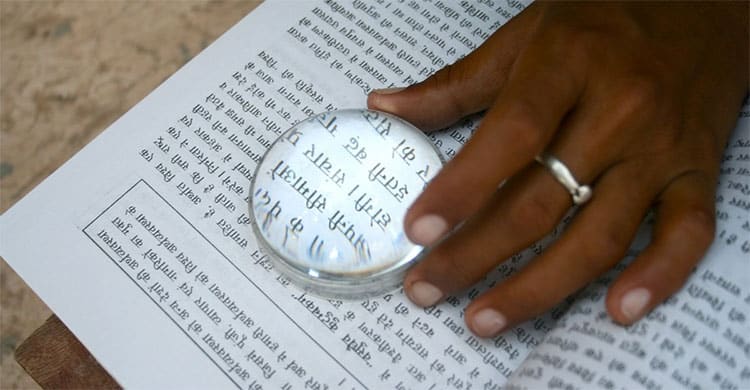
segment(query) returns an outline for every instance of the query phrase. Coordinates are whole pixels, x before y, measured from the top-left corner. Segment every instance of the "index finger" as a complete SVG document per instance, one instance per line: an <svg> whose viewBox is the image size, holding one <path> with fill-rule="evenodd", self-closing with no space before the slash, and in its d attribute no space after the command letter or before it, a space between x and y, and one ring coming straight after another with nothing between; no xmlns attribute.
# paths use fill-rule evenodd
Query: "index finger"
<svg viewBox="0 0 750 390"><path fill-rule="evenodd" d="M405 219L406 233L411 240L419 244L429 246L466 218L474 213L488 200L503 181L517 172L535 158L545 147L567 113L575 104L583 87L582 73L568 62L559 64L558 55L537 44L531 46L531 50L519 58L504 89L486 115L478 129L453 160L449 162L431 182L411 207Z"/></svg>

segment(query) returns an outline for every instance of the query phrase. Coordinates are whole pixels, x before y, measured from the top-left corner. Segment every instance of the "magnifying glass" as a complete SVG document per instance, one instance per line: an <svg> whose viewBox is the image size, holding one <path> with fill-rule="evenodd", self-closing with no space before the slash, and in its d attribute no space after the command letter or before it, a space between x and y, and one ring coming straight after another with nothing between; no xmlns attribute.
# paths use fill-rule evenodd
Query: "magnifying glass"
<svg viewBox="0 0 750 390"><path fill-rule="evenodd" d="M276 269L309 293L328 298L355 299L383 294L399 286L407 269L419 259L425 248L409 241L403 229L403 221L407 209L442 166L443 162L439 152L428 138L418 129L404 120L386 113L362 109L349 109L323 113L301 121L285 132L271 145L257 167L251 187L250 216L256 237L274 263Z"/></svg>

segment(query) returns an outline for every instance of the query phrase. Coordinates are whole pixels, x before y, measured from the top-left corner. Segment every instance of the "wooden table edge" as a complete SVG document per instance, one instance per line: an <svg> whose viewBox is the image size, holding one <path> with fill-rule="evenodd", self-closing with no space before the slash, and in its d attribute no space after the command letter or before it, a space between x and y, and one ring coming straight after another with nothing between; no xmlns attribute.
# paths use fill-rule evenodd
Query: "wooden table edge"
<svg viewBox="0 0 750 390"><path fill-rule="evenodd" d="M121 387L107 372L56 315L52 315L15 349L15 359L24 370L44 389L121 389Z"/></svg>

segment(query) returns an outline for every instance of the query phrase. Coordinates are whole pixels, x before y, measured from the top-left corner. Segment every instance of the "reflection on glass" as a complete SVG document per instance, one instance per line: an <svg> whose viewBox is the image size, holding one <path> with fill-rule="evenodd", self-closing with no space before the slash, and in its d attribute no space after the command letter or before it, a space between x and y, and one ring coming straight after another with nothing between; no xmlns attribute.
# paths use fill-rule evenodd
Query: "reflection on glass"
<svg viewBox="0 0 750 390"><path fill-rule="evenodd" d="M439 153L421 131L397 117L377 111L352 109L324 113L302 121L284 133L269 149L257 169L252 183L251 212L256 235L274 260L278 270L305 289L322 296L342 298L356 298L382 293L396 287L400 282L404 272L418 257L423 248L410 242L403 232L403 219L407 209L442 165Z"/></svg>

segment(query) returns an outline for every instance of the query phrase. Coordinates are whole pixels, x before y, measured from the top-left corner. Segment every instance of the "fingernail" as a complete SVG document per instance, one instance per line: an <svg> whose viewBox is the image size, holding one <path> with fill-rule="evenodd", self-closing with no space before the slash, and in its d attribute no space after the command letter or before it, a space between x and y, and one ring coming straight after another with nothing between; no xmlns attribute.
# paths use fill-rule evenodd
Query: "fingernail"
<svg viewBox="0 0 750 390"><path fill-rule="evenodd" d="M621 301L621 312L627 317L629 321L635 321L639 319L643 316L644 312L650 301L651 297L651 293L645 288L635 288L624 295Z"/></svg>
<svg viewBox="0 0 750 390"><path fill-rule="evenodd" d="M401 91L405 89L405 87L390 87L392 88L376 89L372 92L383 95L393 94Z"/></svg>
<svg viewBox="0 0 750 390"><path fill-rule="evenodd" d="M474 315L472 322L473 326L472 327L476 334L481 337L491 337L499 333L507 324L506 318L499 312L493 309L487 308L481 310Z"/></svg>
<svg viewBox="0 0 750 390"><path fill-rule="evenodd" d="M435 286L427 282L422 281L418 281L413 283L407 291L409 299L418 306L425 307L433 306L441 299L443 295L442 291Z"/></svg>
<svg viewBox="0 0 750 390"><path fill-rule="evenodd" d="M414 242L420 245L428 246L434 243L445 234L448 228L448 224L441 216L430 214L421 217L412 223L409 232L409 238Z"/></svg>

